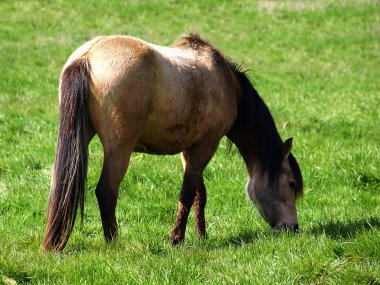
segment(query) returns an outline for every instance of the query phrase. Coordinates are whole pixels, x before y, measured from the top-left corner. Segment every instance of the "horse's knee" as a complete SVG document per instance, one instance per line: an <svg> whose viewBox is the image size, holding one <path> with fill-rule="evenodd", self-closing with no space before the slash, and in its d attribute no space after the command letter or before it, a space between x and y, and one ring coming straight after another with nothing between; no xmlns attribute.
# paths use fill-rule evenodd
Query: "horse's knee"
<svg viewBox="0 0 380 285"><path fill-rule="evenodd" d="M197 186L196 191L195 203L196 203L198 207L203 208L205 208L207 201L206 189L202 179Z"/></svg>
<svg viewBox="0 0 380 285"><path fill-rule="evenodd" d="M179 202L181 202L185 207L189 209L192 205L194 202L195 198L197 195L197 187L202 178L197 174L185 173L184 176L182 188L179 197Z"/></svg>
<svg viewBox="0 0 380 285"><path fill-rule="evenodd" d="M198 194L198 189L202 188L203 183L202 176L198 173L194 174L190 173L185 173L182 188L179 197L179 204L178 211L175 223L173 229L171 233L171 241L174 246L182 242L185 237L186 226L189 213L194 201L198 200L197 196ZM201 190L201 194L200 203L202 208L200 211L202 214L206 202L205 191ZM201 228L200 232L203 234L204 230L203 222L204 218L200 217L200 224L199 228ZM196 204L196 210L198 213L198 207Z"/></svg>

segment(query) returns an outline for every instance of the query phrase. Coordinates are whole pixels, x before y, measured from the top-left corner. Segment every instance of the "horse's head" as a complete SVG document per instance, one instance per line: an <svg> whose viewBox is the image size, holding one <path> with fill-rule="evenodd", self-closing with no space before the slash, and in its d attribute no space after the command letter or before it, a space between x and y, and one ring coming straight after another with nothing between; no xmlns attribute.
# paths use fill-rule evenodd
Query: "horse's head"
<svg viewBox="0 0 380 285"><path fill-rule="evenodd" d="M281 165L277 174L273 178L266 172L255 170L250 173L250 178L247 189L249 197L256 206L260 214L271 227L275 230L289 229L295 232L299 232L296 204L297 197L301 195L303 187L302 176L296 160L291 153L292 143L292 139L287 139L282 147L282 156Z"/></svg>

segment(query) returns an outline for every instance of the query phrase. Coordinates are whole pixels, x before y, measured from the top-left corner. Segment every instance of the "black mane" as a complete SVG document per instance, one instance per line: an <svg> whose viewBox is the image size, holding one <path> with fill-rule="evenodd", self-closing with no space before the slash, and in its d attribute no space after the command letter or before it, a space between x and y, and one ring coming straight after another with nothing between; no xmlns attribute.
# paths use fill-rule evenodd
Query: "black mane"
<svg viewBox="0 0 380 285"><path fill-rule="evenodd" d="M236 145L247 165L252 165L254 162L259 164L262 173L268 173L270 181L276 183L280 174L282 161L282 149L283 143L279 134L272 116L268 108L250 81L245 72L241 70L241 66L229 61L230 67L239 81L241 89L241 100L238 109L238 115L231 129L227 134L228 139ZM291 153L289 156L289 163L297 183L296 192L296 196L301 196L303 189L303 183L301 171L296 160Z"/></svg>
<svg viewBox="0 0 380 285"><path fill-rule="evenodd" d="M196 51L200 52L204 52L209 53L215 63L223 64L227 64L228 66L228 62L222 53L215 47L206 40L201 37L198 33L191 32L186 36L182 37L180 41L174 46L178 47L182 47L189 48Z"/></svg>
<svg viewBox="0 0 380 285"><path fill-rule="evenodd" d="M250 162L254 161L260 164L262 172L267 172L271 180L279 174L281 165L282 155L282 141L278 133L273 119L267 107L250 81L245 73L238 70L234 71L237 76L242 90L240 105L238 109L238 116L227 136L238 148L246 162Z"/></svg>
<svg viewBox="0 0 380 285"><path fill-rule="evenodd" d="M196 50L206 47L208 47L212 49L215 49L208 41L202 38L199 34L192 32L191 32L186 36L182 37L180 42L176 45L179 46L188 46L193 49Z"/></svg>

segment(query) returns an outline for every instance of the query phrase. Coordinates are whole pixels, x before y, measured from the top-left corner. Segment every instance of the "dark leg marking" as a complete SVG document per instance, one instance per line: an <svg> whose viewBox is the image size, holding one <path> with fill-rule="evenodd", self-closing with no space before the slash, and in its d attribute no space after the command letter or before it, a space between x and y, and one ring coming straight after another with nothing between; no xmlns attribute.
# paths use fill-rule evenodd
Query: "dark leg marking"
<svg viewBox="0 0 380 285"><path fill-rule="evenodd" d="M195 225L196 235L200 237L206 237L206 233L205 214L205 208L207 200L206 191L206 189L203 181L203 177L201 177L201 179L198 185L194 202L195 220Z"/></svg>
<svg viewBox="0 0 380 285"><path fill-rule="evenodd" d="M175 223L173 229L171 233L171 241L174 246L182 242L185 236L186 226L191 207L194 201L196 193L196 186L200 176L188 173L185 173L184 176L183 183L179 198L179 202L178 211Z"/></svg>
<svg viewBox="0 0 380 285"><path fill-rule="evenodd" d="M112 189L109 187L109 183L106 171L103 170L98 184L96 190L96 195L100 211L103 229L105 238L107 242L111 241L117 236L117 232L116 209L118 194L118 189Z"/></svg>

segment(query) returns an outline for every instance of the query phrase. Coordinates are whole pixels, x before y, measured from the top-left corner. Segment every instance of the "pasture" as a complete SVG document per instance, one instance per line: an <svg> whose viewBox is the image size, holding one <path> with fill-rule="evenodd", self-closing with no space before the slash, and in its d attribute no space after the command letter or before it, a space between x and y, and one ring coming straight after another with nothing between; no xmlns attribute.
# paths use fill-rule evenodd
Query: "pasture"
<svg viewBox="0 0 380 285"><path fill-rule="evenodd" d="M380 284L380 3L374 0L318 1L113 1L9 1L0 1L0 283L63 284ZM182 181L182 166L179 156L156 156L134 153L120 190L117 212L119 238L114 244L105 244L94 190L99 177L103 153L97 138L90 145L89 170L83 228L78 221L66 247L61 254L42 254L41 247L45 226L47 201L56 145L58 113L58 79L63 65L71 53L84 42L98 35L117 34L132 35L156 44L169 45L175 43L188 30L197 31L225 54L249 69L249 76L271 111L282 138L293 137L293 151L302 169L305 186L304 196L297 204L301 233L297 235L285 233L273 234L246 197L245 185L248 178L244 164L235 146L229 153L225 139L204 174L208 197L206 213L207 240L199 240L194 233L193 213L190 215L184 245L171 247L169 237L177 210L178 195Z"/></svg>

